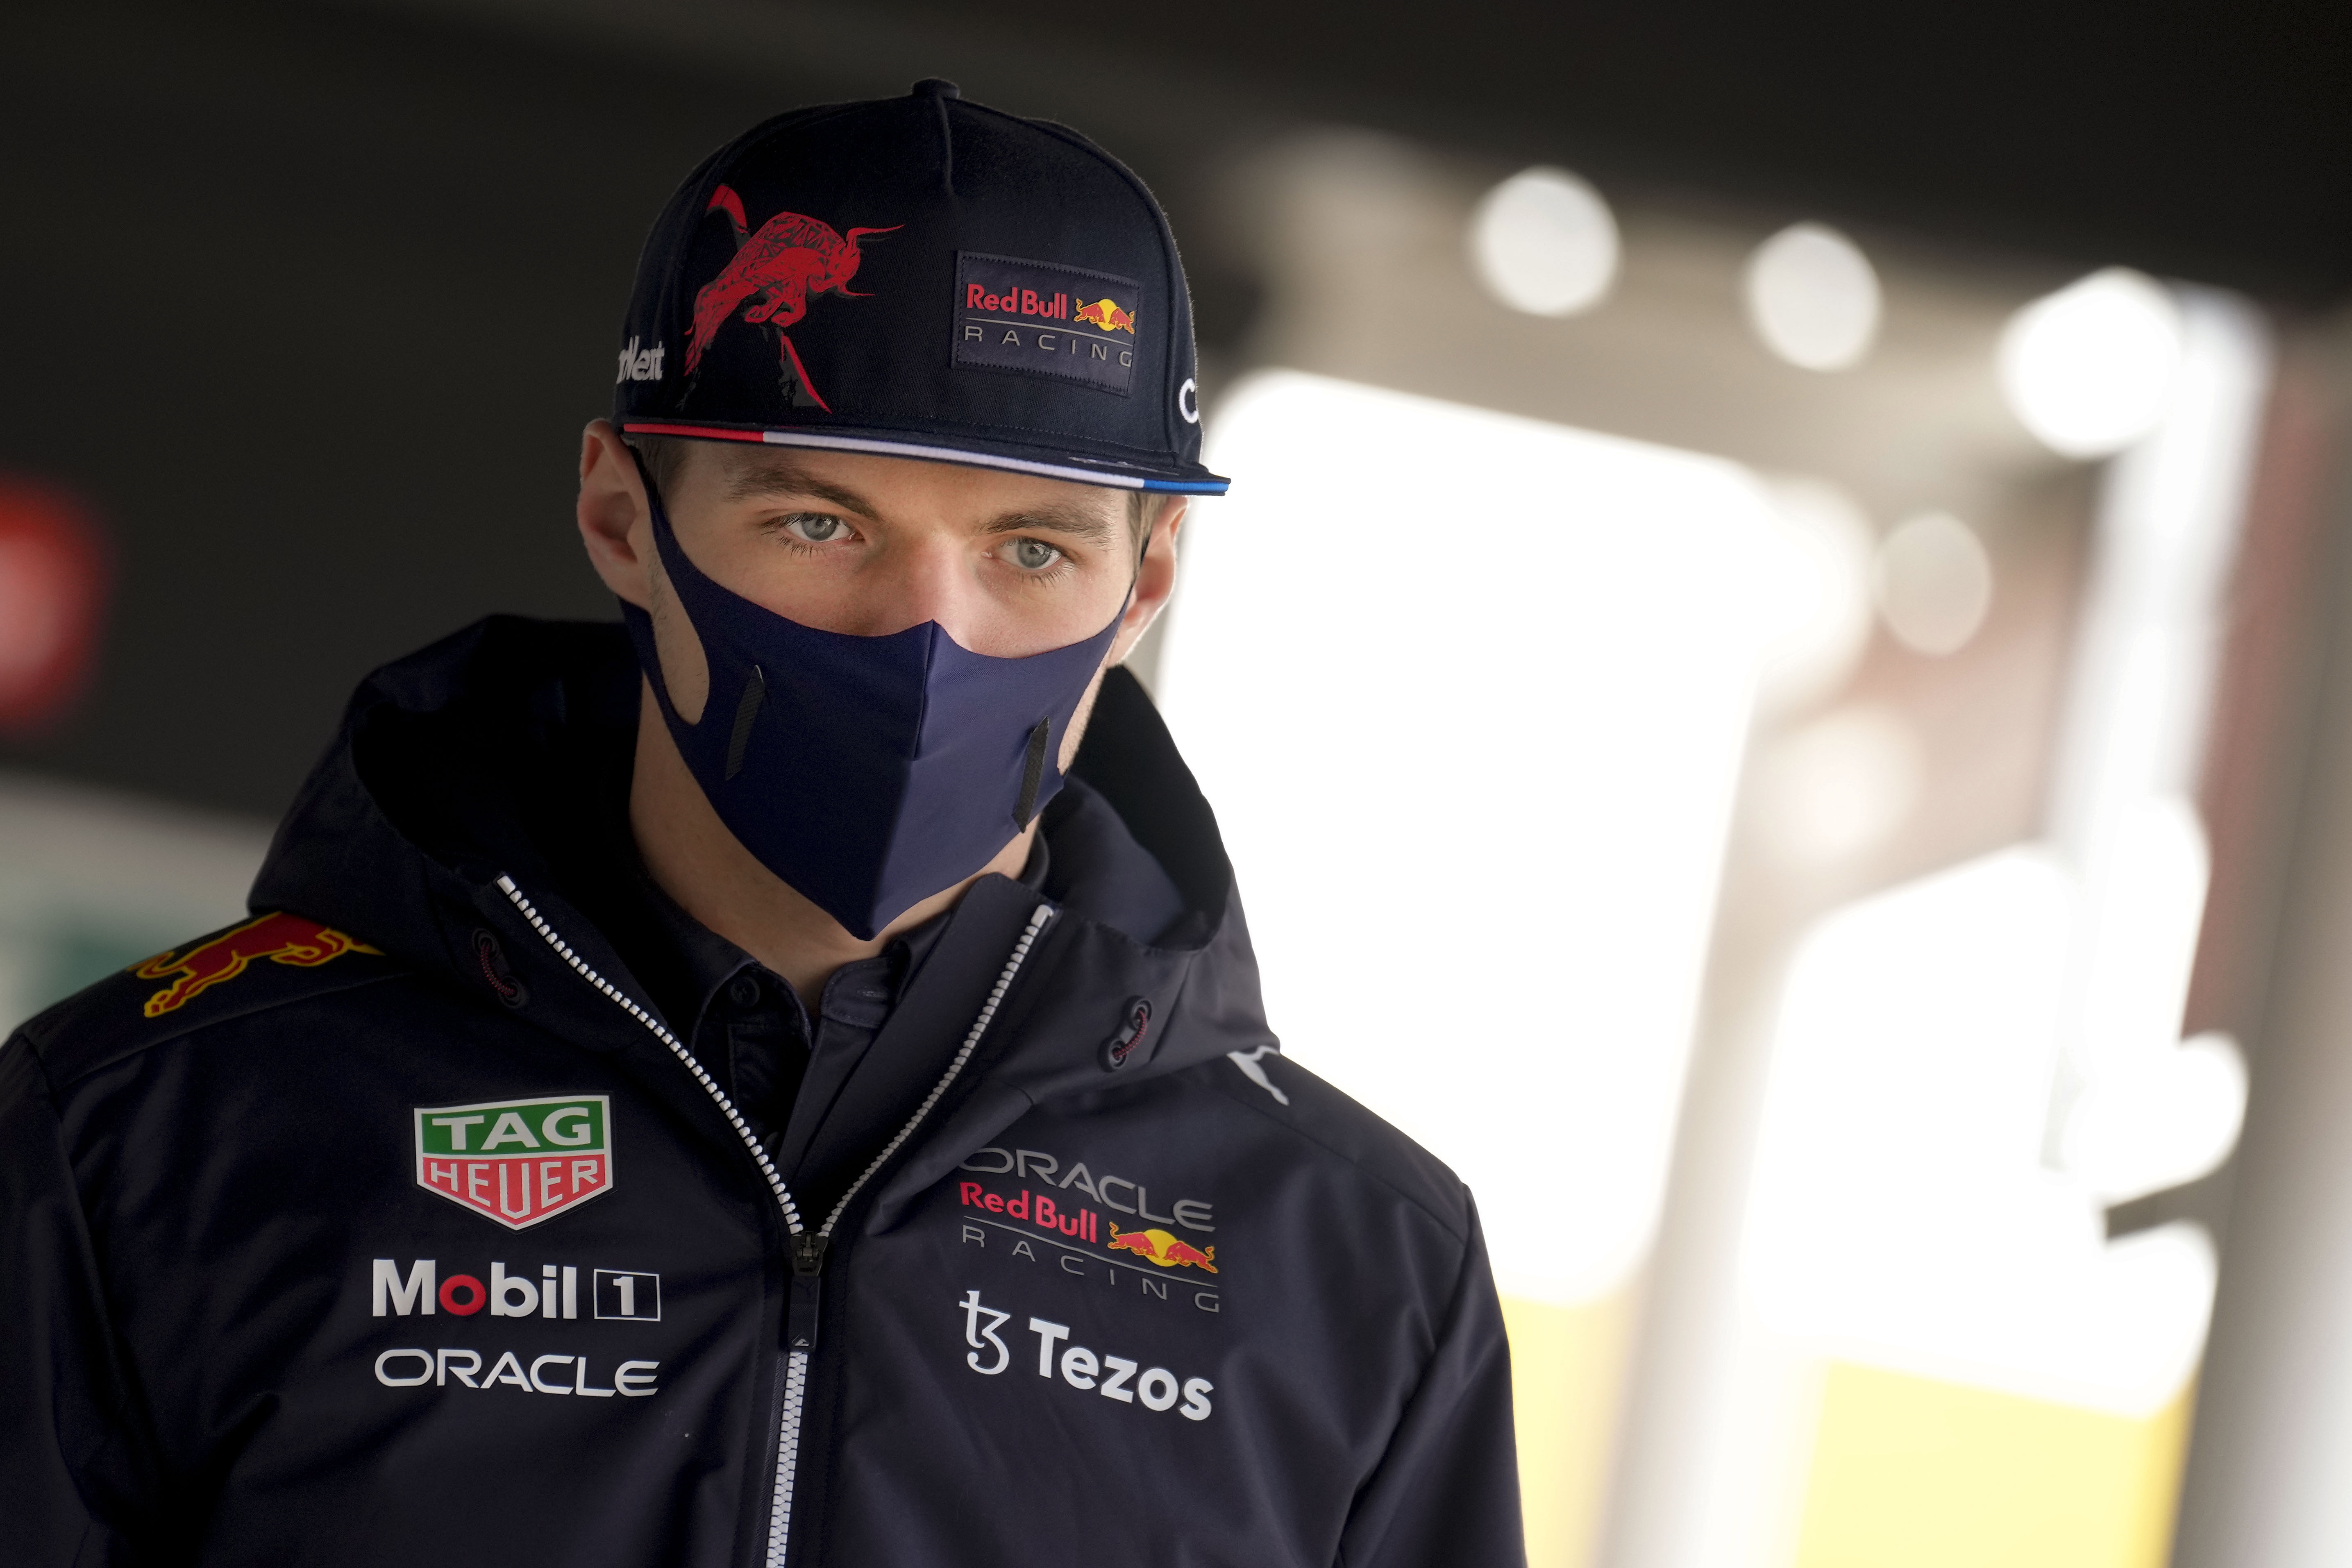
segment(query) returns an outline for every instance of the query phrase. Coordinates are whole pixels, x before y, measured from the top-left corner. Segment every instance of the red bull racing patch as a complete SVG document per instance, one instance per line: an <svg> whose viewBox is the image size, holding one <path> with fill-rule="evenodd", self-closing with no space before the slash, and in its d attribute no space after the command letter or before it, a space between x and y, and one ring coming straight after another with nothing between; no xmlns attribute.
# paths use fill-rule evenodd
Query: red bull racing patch
<svg viewBox="0 0 2352 1568"><path fill-rule="evenodd" d="M549 1097L415 1110L416 1184L519 1232L611 1190L614 1175L608 1096Z"/></svg>
<svg viewBox="0 0 2352 1568"><path fill-rule="evenodd" d="M953 363L960 367L1013 371L1076 382L1125 396L1131 391L1136 361L1139 288L1133 279L1053 263L964 252L959 254L954 320Z"/></svg>
<svg viewBox="0 0 2352 1568"><path fill-rule="evenodd" d="M264 961L298 967L317 967L348 952L380 954L380 951L341 932L291 913L268 912L184 951L169 952L141 963L131 973L137 978L169 982L144 1000L143 1015L151 1019L176 1010L209 988L239 976L255 962Z"/></svg>

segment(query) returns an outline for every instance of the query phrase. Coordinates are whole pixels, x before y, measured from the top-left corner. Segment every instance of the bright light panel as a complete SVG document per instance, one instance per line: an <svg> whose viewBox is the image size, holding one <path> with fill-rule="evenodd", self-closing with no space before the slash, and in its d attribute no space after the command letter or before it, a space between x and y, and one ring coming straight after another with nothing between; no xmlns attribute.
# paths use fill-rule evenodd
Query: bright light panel
<svg viewBox="0 0 2352 1568"><path fill-rule="evenodd" d="M1558 316L1590 309L1606 296L1619 266L1619 233L1607 204L1587 182L1561 169L1536 166L1500 183L1484 197L1474 216L1469 238L1473 262L1483 281L1504 303L1528 313Z"/></svg>
<svg viewBox="0 0 2352 1568"><path fill-rule="evenodd" d="M2215 1275L2210 1243L2196 1226L2174 1224L2111 1243L2104 1238L2096 1194L2042 1162L2044 1121L2064 1016L2068 961L2082 897L2077 878L2046 850L2010 849L1853 906L1826 920L1805 939L1792 965L1778 1028L1743 1246L1745 1287L1775 1327L1826 1343L1836 1353L1968 1384L2146 1416L2179 1394L2200 1352Z"/></svg>
<svg viewBox="0 0 2352 1568"><path fill-rule="evenodd" d="M1207 455L1235 488L1186 527L1182 584L1159 672L1158 696L1224 828L1262 963L1269 1016L1289 1052L1445 1159L1474 1188L1509 1289L1570 1301L1618 1286L1647 1250L1654 1226L1760 649L1777 622L1768 585L1805 581L1763 488L1744 469L1717 459L1298 374L1272 372L1235 387L1217 410Z"/></svg>

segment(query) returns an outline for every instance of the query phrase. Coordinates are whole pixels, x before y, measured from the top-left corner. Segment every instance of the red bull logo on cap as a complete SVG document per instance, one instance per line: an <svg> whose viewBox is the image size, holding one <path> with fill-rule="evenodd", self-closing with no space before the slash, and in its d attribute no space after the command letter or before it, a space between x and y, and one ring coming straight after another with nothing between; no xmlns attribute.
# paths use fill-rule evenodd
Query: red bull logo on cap
<svg viewBox="0 0 2352 1568"><path fill-rule="evenodd" d="M1117 303L1120 298L1140 301L1140 291L1134 280L1056 262L960 252L954 310L953 363L973 369L1018 372L1076 382L1123 396L1131 391L1140 346L1135 311Z"/></svg>
<svg viewBox="0 0 2352 1568"><path fill-rule="evenodd" d="M203 992L242 974L252 963L264 960L295 967L317 967L348 952L380 955L380 951L348 935L297 915L271 911L181 952L168 952L142 963L131 972L136 978L171 982L146 998L142 1013L152 1019L180 1008Z"/></svg>
<svg viewBox="0 0 2352 1568"><path fill-rule="evenodd" d="M1118 307L1113 300L1107 296L1091 304L1081 303L1075 311L1073 320L1097 327L1103 331L1124 331L1132 335L1135 330L1135 318L1132 313Z"/></svg>

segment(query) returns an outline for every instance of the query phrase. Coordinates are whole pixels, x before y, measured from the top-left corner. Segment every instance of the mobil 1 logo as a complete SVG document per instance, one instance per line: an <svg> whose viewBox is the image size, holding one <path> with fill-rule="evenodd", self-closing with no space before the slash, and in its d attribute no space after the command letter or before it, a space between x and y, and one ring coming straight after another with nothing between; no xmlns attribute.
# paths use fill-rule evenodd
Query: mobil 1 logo
<svg viewBox="0 0 2352 1568"><path fill-rule="evenodd" d="M593 1315L596 1319L657 1322L661 1318L660 1276L656 1273L598 1268L593 1271Z"/></svg>

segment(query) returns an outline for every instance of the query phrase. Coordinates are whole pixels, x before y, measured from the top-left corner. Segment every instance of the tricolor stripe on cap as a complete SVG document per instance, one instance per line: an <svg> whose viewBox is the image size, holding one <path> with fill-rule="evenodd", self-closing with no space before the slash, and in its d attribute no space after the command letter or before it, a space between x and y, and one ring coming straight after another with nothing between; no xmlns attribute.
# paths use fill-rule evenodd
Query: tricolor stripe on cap
<svg viewBox="0 0 2352 1568"><path fill-rule="evenodd" d="M1159 493L1218 496L1226 494L1230 482L1223 478L1179 479L1143 477L1126 473L887 438L806 429L743 429L660 422L624 421L619 427L625 435L727 441L852 452L1026 473L1046 478L1104 487Z"/></svg>

